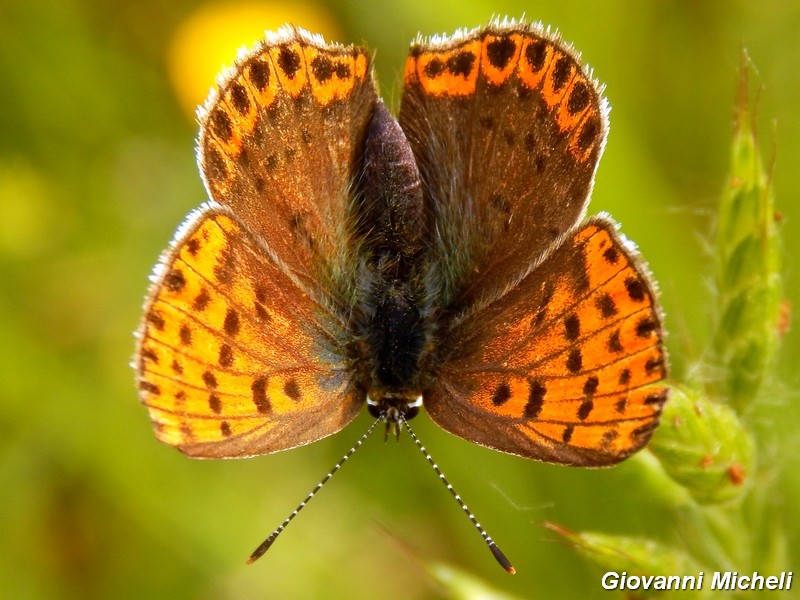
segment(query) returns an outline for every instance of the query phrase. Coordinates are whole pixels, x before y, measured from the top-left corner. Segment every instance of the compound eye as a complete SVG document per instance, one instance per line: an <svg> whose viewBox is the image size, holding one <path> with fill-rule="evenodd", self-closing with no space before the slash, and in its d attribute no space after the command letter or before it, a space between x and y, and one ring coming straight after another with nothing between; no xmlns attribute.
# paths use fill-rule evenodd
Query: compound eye
<svg viewBox="0 0 800 600"><path fill-rule="evenodd" d="M410 405L405 412L404 415L407 420L411 419L418 415L420 409L418 405Z"/></svg>

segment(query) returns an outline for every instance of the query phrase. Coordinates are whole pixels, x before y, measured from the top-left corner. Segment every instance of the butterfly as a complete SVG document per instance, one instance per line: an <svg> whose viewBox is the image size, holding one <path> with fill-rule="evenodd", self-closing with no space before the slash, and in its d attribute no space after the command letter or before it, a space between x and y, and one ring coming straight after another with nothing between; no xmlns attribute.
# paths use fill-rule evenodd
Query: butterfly
<svg viewBox="0 0 800 600"><path fill-rule="evenodd" d="M366 406L371 414L397 431L422 408L444 430L485 447L531 459L583 467L611 466L642 448L650 438L667 397L662 319L653 281L637 250L608 215L585 216L595 172L606 140L608 107L600 88L572 48L537 24L495 21L484 28L413 42L406 63L399 115L394 118L377 93L367 49L331 43L291 25L269 34L224 74L199 114L198 162L210 199L188 216L154 270L138 338L135 362L141 399L147 407L158 439L195 458L223 458L262 455L303 445L340 431Z"/></svg>

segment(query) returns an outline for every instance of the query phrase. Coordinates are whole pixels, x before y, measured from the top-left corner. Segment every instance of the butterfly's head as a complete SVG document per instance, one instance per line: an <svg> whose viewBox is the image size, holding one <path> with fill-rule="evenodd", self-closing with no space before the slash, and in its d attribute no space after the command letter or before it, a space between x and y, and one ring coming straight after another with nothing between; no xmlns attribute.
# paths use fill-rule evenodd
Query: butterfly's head
<svg viewBox="0 0 800 600"><path fill-rule="evenodd" d="M396 423L400 421L401 416L408 420L416 416L419 412L422 402L422 396L417 393L408 393L385 392L377 394L372 394L367 396L367 403L369 412L373 417L385 419L387 423Z"/></svg>
<svg viewBox="0 0 800 600"><path fill-rule="evenodd" d="M382 418L386 424L386 431L385 438L388 439L390 431L393 432L395 438L399 440L401 425L418 414L422 403L422 395L409 393L385 392L380 394L376 394L374 399L371 394L367 396L368 409L371 415L376 418Z"/></svg>

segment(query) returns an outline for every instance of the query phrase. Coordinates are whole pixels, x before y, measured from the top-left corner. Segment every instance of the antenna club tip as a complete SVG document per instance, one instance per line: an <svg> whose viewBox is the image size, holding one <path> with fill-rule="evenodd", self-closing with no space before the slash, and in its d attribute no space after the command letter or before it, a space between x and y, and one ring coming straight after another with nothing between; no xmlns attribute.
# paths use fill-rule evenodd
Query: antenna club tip
<svg viewBox="0 0 800 600"><path fill-rule="evenodd" d="M489 546L490 550L501 567L505 569L508 573L513 575L517 572L508 559L504 554L497 546L493 541L490 541Z"/></svg>
<svg viewBox="0 0 800 600"><path fill-rule="evenodd" d="M266 540L250 555L246 561L246 564L251 564L263 556L272 544L274 540L272 536Z"/></svg>
<svg viewBox="0 0 800 600"><path fill-rule="evenodd" d="M246 561L246 564L252 564L261 557L265 553L269 546L269 545L264 544L260 547L249 556Z"/></svg>

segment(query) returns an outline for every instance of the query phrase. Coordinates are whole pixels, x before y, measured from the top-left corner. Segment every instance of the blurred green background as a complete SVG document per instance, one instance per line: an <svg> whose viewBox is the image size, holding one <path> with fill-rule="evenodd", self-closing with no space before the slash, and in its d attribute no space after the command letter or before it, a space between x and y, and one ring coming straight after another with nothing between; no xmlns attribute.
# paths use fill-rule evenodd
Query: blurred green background
<svg viewBox="0 0 800 600"><path fill-rule="evenodd" d="M474 446L440 431L423 415L415 421L416 431L460 493L518 569L513 579L498 568L479 538L406 436L397 444L371 438L261 561L245 567L244 558L286 515L370 423L366 413L340 435L292 452L243 461L192 461L154 440L145 409L138 402L129 363L149 272L184 215L206 198L194 160L196 124L187 106L202 100L221 64L232 63L238 46L251 43L260 31L290 19L338 41L364 43L374 49L383 95L396 106L404 54L411 38L485 24L492 15L522 16L552 25L579 49L605 87L612 107L610 138L598 174L590 212L609 211L639 245L660 283L675 380L682 380L706 344L710 318L708 244L715 206L727 173L740 50L745 45L757 70L760 145L773 166L777 203L783 218L787 299L799 305L800 205L797 200L800 165L800 2L665 2L473 2L405 0L370 4L345 0L322 3L206 4L190 1L0 0L0 544L0 596L12 598L436 598L447 594L426 575L425 564L443 561L481 578L495 589L524 598L607 597L599 585L600 574L541 525L548 520L572 528L648 536L680 546L686 533L657 487L650 486L641 456L610 470L581 470L534 463ZM785 338L780 368L787 383L772 399L763 424L781 471L774 501L796 550L800 538L797 370L800 336L792 329Z"/></svg>

